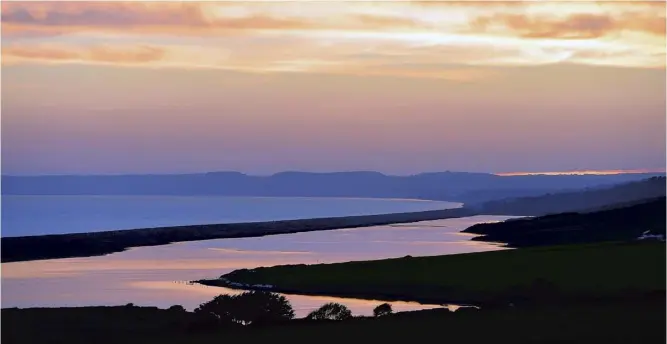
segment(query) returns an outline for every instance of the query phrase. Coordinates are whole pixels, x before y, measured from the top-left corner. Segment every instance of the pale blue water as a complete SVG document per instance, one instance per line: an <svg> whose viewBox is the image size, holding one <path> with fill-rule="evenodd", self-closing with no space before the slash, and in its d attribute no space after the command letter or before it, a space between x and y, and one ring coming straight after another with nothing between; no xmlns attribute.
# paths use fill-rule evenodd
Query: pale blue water
<svg viewBox="0 0 667 344"><path fill-rule="evenodd" d="M256 197L180 196L15 196L2 196L2 212L1 233L2 237L89 232L111 230L199 224L232 223L311 218L377 214L433 210L460 207L459 203L396 199L324 198L268 198Z"/></svg>

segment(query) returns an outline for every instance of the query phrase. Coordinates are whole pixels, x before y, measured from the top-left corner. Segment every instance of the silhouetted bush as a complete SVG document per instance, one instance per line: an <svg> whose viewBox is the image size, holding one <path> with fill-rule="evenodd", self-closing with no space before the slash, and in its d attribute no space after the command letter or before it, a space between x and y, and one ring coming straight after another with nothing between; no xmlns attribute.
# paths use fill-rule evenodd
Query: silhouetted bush
<svg viewBox="0 0 667 344"><path fill-rule="evenodd" d="M341 304L337 303L326 303L318 309L314 311L307 315L306 319L317 320L344 320L352 318L352 314L350 310L345 306Z"/></svg>
<svg viewBox="0 0 667 344"><path fill-rule="evenodd" d="M200 305L195 311L195 313L202 314L210 314L215 316L220 322L225 323L229 322L247 325L252 324L261 324L272 323L289 320L294 318L294 312L288 300L283 296L274 293L263 291L249 291L235 296L229 295L220 295L209 301Z"/></svg>
<svg viewBox="0 0 667 344"><path fill-rule="evenodd" d="M374 308L373 313L375 317L378 317L388 315L393 313L393 310L390 304L386 303L384 303Z"/></svg>

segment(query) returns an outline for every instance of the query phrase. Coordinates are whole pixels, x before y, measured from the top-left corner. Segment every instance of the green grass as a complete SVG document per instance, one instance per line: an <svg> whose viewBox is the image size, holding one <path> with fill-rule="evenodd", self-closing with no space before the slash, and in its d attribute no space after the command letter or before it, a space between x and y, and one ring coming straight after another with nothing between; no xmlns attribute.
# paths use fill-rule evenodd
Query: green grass
<svg viewBox="0 0 667 344"><path fill-rule="evenodd" d="M354 295L384 299L396 299L422 301L490 302L523 293L539 279L546 281L562 295L571 296L615 296L633 291L638 292L665 291L665 243L634 243L611 243L534 248L442 256L404 258L331 264L280 266L250 270L238 270L223 276L233 281L251 284L272 284L278 290L297 292L338 295Z"/></svg>
<svg viewBox="0 0 667 344"><path fill-rule="evenodd" d="M10 344L87 343L103 344L112 343L170 344L231 342L272 343L282 342L297 343L358 339L365 342L395 342L420 340L439 341L447 343L572 343L665 343L665 297L661 299L639 302L618 302L595 305L565 305L537 308L458 312L428 311L396 314L385 318L360 318L334 323L318 323L295 321L280 326L193 332L184 328L183 321L187 322L192 313L175 314L164 310L115 307L98 307L47 309L2 309L2 342Z"/></svg>

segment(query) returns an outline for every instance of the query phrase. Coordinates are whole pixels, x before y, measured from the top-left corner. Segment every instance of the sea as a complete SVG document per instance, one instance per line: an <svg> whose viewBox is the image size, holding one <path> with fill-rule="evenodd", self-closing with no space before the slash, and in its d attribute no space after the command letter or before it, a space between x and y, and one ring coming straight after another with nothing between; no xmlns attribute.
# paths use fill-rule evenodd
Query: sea
<svg viewBox="0 0 667 344"><path fill-rule="evenodd" d="M8 195L2 197L2 216L0 233L2 237L91 232L111 230L187 225L226 223L235 223L314 218L380 214L434 210L461 207L460 203L402 199L342 198L309 198L192 196L112 196Z"/></svg>

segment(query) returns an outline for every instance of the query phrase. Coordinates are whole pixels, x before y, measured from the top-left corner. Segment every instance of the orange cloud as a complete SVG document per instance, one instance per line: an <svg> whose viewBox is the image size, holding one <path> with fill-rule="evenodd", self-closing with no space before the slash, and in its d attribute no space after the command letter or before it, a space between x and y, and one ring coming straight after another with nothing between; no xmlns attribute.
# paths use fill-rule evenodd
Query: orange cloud
<svg viewBox="0 0 667 344"><path fill-rule="evenodd" d="M411 18L404 18L396 16L368 15L370 14L360 14L354 16L355 21L361 24L362 27L369 28L390 28L397 29L420 28L425 29L427 25Z"/></svg>
<svg viewBox="0 0 667 344"><path fill-rule="evenodd" d="M242 17L221 18L206 14L206 3L188 2L176 3L168 2L62 2L23 3L17 2L3 3L2 28L4 33L17 36L24 34L58 35L83 32L108 32L126 34L150 34L213 35L235 30L294 29L308 28L313 25L306 20L291 18L282 18L255 14Z"/></svg>
<svg viewBox="0 0 667 344"><path fill-rule="evenodd" d="M89 54L91 60L105 62L118 62L141 63L151 62L160 60L164 57L165 53L164 49L148 46L134 47L130 49L115 49L101 46L103 47L94 47L90 49Z"/></svg>
<svg viewBox="0 0 667 344"><path fill-rule="evenodd" d="M584 64L632 67L665 68L665 16L655 4L639 3L499 2L456 1L436 2L267 2L253 3L231 2L2 2L2 27L8 63L31 61L53 62L138 64L156 66L217 68L265 72L317 72L448 78L460 80L476 80L490 77L489 72L473 66L520 66L567 62ZM123 41L101 47L94 39Z"/></svg>
<svg viewBox="0 0 667 344"><path fill-rule="evenodd" d="M165 50L159 47L145 46L118 47L100 46L95 46L82 49L82 48L58 46L9 46L2 49L2 53L3 59L8 59L10 63L24 60L31 61L71 62L84 61L106 63L133 64L140 64L158 61L164 58L165 54Z"/></svg>
<svg viewBox="0 0 667 344"><path fill-rule="evenodd" d="M555 18L544 15L540 16L531 16L524 14L498 14L490 16L481 16L471 22L472 31L479 32L499 31L505 29L522 37L533 38L589 39L596 38L623 31L636 31L665 37L665 15L653 15L630 13L619 16L615 16L608 14L599 14L577 13L564 18Z"/></svg>
<svg viewBox="0 0 667 344"><path fill-rule="evenodd" d="M131 34L173 34L196 35L215 35L232 31L291 30L328 30L399 29L421 26L419 21L409 18L368 14L359 14L347 15L336 22L309 19L307 15L295 17L267 14L262 11L250 11L242 16L236 16L225 9L232 8L224 3L177 3L161 2L157 3L115 2L42 2L31 3L12 2L2 4L2 27L4 34L15 35L58 35L81 32L111 32ZM257 8L250 3L249 8Z"/></svg>
<svg viewBox="0 0 667 344"><path fill-rule="evenodd" d="M80 58L80 53L69 49L64 49L60 47L38 46L18 46L14 47L6 47L2 49L2 54L3 58L27 59L30 60L74 60Z"/></svg>
<svg viewBox="0 0 667 344"><path fill-rule="evenodd" d="M440 1L434 0L430 1L426 0L427 1L410 1L410 3L420 6L436 8L437 7L474 7L497 8L524 8L532 2L530 1L481 1L477 0L457 1L454 0L450 1Z"/></svg>

